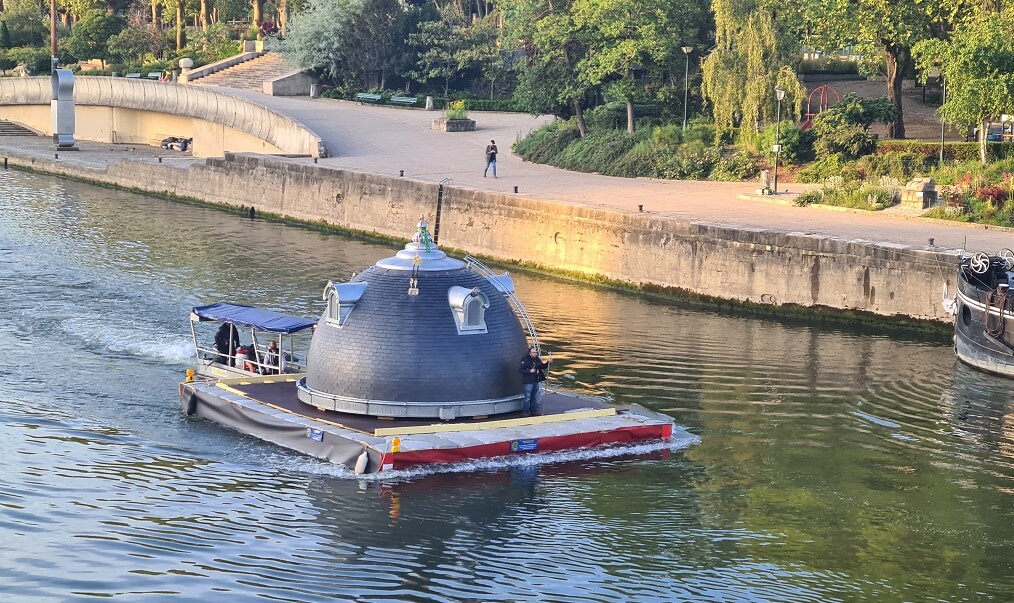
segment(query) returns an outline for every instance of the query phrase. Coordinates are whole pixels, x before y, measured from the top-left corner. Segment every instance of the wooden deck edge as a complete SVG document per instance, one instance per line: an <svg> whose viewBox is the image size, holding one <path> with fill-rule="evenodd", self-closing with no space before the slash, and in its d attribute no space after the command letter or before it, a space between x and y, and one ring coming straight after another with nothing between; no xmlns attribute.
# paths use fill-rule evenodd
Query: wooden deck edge
<svg viewBox="0 0 1014 603"><path fill-rule="evenodd" d="M611 416L617 414L617 409L611 408L580 410L556 414L471 423L434 424L421 426L381 428L374 430L373 435L378 437L471 431L560 422L580 419Z"/></svg>

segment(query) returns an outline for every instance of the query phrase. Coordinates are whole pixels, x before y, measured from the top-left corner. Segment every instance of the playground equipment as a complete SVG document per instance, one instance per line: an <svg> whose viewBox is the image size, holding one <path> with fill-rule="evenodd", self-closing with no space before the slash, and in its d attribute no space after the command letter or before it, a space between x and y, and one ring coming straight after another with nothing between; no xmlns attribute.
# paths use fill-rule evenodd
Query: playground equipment
<svg viewBox="0 0 1014 603"><path fill-rule="evenodd" d="M808 95L807 104L807 108L801 128L804 132L812 127L814 117L820 113L826 110L831 106L840 102L841 98L838 92L827 84L822 84L816 88ZM832 94L834 98L833 103L831 99ZM816 97L816 106L814 103Z"/></svg>

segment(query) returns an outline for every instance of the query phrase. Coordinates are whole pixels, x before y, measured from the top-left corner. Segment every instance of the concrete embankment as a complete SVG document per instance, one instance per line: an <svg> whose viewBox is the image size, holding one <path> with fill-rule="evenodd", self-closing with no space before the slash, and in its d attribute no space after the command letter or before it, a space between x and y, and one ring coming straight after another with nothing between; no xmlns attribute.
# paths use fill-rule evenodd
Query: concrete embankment
<svg viewBox="0 0 1014 603"><path fill-rule="evenodd" d="M548 201L448 186L443 190L439 232L440 245L486 256L639 287L772 306L790 305L867 313L884 317L946 323L952 320L941 304L945 286L953 291L953 269L959 252L761 229L707 224L658 215ZM2 151L15 166L152 193L257 210L297 220L400 239L424 215L433 227L440 185L381 175L354 172L270 156L228 154L223 158L172 165L151 159L122 161L100 169L75 161Z"/></svg>

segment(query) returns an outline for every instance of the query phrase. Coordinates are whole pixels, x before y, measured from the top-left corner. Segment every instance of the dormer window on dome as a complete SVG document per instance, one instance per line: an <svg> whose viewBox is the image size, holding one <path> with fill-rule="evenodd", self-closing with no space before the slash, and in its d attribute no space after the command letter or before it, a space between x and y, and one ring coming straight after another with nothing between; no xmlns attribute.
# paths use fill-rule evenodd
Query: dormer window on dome
<svg viewBox="0 0 1014 603"><path fill-rule="evenodd" d="M340 328L346 321L357 303L365 292L367 286L367 282L344 283L336 284L329 281L323 292L323 298L327 303L326 323Z"/></svg>
<svg viewBox="0 0 1014 603"><path fill-rule="evenodd" d="M484 317L485 311L489 306L489 301L486 295L477 288L470 289L458 286L453 286L448 291L448 302L451 308L459 334L475 334L488 333Z"/></svg>

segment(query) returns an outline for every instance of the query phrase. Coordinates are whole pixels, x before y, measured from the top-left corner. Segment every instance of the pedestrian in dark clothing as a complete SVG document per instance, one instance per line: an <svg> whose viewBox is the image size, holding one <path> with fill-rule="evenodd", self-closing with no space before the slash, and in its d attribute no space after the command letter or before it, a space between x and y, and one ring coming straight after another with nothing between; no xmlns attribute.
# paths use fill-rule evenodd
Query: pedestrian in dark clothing
<svg viewBox="0 0 1014 603"><path fill-rule="evenodd" d="M217 362L230 366L235 366L234 355L240 343L239 334L232 323L225 322L219 328L215 336L215 347L219 354L217 358Z"/></svg>
<svg viewBox="0 0 1014 603"><path fill-rule="evenodd" d="M541 397L541 382L546 380L545 370L549 365L550 361L544 361L540 358L537 348L532 346L521 360L519 371L523 376L525 394L522 412L537 415L542 414Z"/></svg>
<svg viewBox="0 0 1014 603"><path fill-rule="evenodd" d="M488 144L485 151L486 157L486 167L484 171L484 176L485 178L489 169L491 166L492 168L494 178L497 178L497 159L498 149L495 140L491 140L489 146Z"/></svg>

